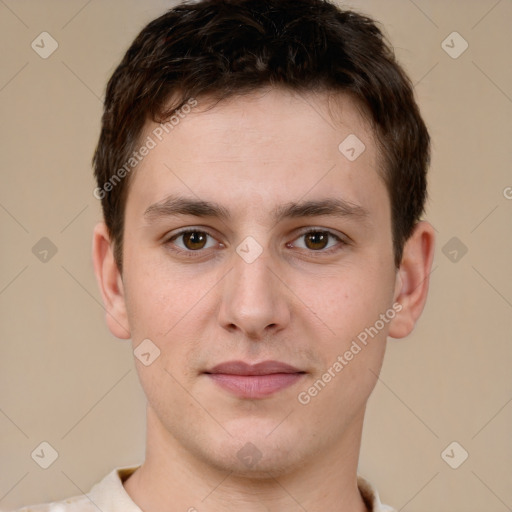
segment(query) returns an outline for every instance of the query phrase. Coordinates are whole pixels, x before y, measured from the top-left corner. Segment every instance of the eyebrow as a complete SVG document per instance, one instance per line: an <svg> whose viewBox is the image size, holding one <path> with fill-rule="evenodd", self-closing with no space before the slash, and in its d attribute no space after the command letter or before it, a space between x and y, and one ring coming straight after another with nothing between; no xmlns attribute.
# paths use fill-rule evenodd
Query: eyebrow
<svg viewBox="0 0 512 512"><path fill-rule="evenodd" d="M329 216L341 218L349 218L359 221L367 221L370 212L361 206L339 198L327 198L325 199L286 203L278 206L272 210L271 215L273 222L279 222L286 219L321 216ZM170 195L163 200L148 207L143 214L147 220L155 220L172 216L181 216L188 215L192 216L217 218L223 221L229 221L232 217L228 209L218 204L208 201L192 199L174 195Z"/></svg>

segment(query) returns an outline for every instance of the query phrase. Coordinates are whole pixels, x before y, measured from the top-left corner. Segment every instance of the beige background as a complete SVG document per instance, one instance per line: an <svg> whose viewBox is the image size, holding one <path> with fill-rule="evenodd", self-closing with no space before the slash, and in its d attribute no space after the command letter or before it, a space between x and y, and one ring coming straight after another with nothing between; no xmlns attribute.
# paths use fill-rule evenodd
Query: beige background
<svg viewBox="0 0 512 512"><path fill-rule="evenodd" d="M99 202L92 196L94 185L90 162L99 131L103 92L108 78L134 36L147 23L173 4L165 1L72 1L0 0L0 41L2 48L0 75L1 140L0 217L2 240L0 279L1 351L0 364L0 508L4 509L83 493L114 467L140 463L144 457L145 399L138 382L129 342L116 340L106 328L100 296L94 279L90 253L92 228L100 218ZM359 469L379 490L382 500L405 512L500 512L512 509L512 268L512 184L511 153L512 77L510 55L512 44L512 1L489 1L356 0L346 3L380 20L416 86L419 102L434 141L427 217L438 232L429 301L414 333L405 340L390 340L381 377L368 405ZM55 463L44 471L32 460L31 453L44 440L60 453ZM42 59L30 46L41 31L48 31L60 46L48 59ZM447 466L440 453L455 440L470 454L458 470ZM446 53L440 43L455 30L469 43L469 48L455 60ZM44 264L31 251L43 236L49 238L59 251ZM469 251L455 263L444 245L455 236Z"/></svg>

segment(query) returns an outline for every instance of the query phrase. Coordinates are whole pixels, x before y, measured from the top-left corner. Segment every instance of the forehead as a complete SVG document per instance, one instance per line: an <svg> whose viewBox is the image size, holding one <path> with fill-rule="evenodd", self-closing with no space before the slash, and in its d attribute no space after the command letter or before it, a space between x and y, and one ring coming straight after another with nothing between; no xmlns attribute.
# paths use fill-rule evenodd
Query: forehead
<svg viewBox="0 0 512 512"><path fill-rule="evenodd" d="M228 160L230 156L238 155L239 146L243 145L245 153L253 147L254 151L264 152L258 160L270 155L276 157L275 151L287 146L293 150L296 157L302 152L308 152L315 146L332 144L334 150L338 149L339 137L351 133L365 140L366 145L374 146L373 134L358 103L349 94L312 92L301 93L281 88L264 88L248 94L229 97L217 103L207 97L196 99L197 105L179 117L175 116L176 126L169 127L171 132L164 135L169 142L173 138L177 144L184 141L188 143L192 142L203 157L208 157L210 153L223 153ZM145 134L151 134L159 126L155 123L148 123L145 128ZM184 160L186 155L176 154L176 159ZM366 155L372 157L373 147ZM298 142L307 143L299 147ZM294 156L290 153L282 158Z"/></svg>
<svg viewBox="0 0 512 512"><path fill-rule="evenodd" d="M179 194L232 205L247 209L248 203L259 205L258 216L264 211L275 211L275 204L301 199L312 199L316 196L339 195L351 203L365 205L370 211L386 208L387 193L379 171L379 158L372 131L357 104L348 95L320 93L299 94L277 89L268 89L242 96L233 97L215 104L207 99L197 99L197 105L182 116L162 134L162 125L147 123L141 139L151 138L155 144L133 174L128 197L128 204L136 198L138 208L146 207L171 195Z"/></svg>

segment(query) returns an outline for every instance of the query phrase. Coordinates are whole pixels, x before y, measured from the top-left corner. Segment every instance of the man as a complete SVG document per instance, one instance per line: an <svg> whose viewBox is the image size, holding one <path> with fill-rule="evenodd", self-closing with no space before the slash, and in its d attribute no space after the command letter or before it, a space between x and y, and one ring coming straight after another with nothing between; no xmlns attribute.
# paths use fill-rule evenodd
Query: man
<svg viewBox="0 0 512 512"><path fill-rule="evenodd" d="M357 472L365 408L382 365L387 337L402 338L411 332L426 303L435 236L429 223L421 220L426 198L426 176L429 160L429 136L414 100L411 85L373 21L320 0L207 0L178 6L143 28L108 83L100 140L93 160L98 185L93 194L102 201L104 220L94 231L93 260L111 331L117 338L132 339L138 375L148 400L146 459L141 466L114 469L86 495L24 510L156 512L287 511L373 512L394 510L382 504L375 488Z"/></svg>

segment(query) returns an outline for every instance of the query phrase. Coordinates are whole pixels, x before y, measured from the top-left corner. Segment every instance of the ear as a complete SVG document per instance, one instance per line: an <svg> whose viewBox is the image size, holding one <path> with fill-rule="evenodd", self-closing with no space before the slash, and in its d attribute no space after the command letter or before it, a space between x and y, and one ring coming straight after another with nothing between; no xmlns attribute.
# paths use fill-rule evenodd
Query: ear
<svg viewBox="0 0 512 512"><path fill-rule="evenodd" d="M394 303L398 303L403 307L390 323L388 335L394 338L402 338L408 335L413 329L424 308L427 299L431 269L434 253L434 247L435 235L433 227L427 221L421 221L416 224L413 233L404 246L403 257L396 277L395 286Z"/></svg>
<svg viewBox="0 0 512 512"><path fill-rule="evenodd" d="M126 308L122 278L114 258L111 242L107 227L104 222L96 224L93 234L93 242L92 255L95 273L105 307L106 313L106 322L108 327L112 334L118 338L125 339L130 339L130 334Z"/></svg>

